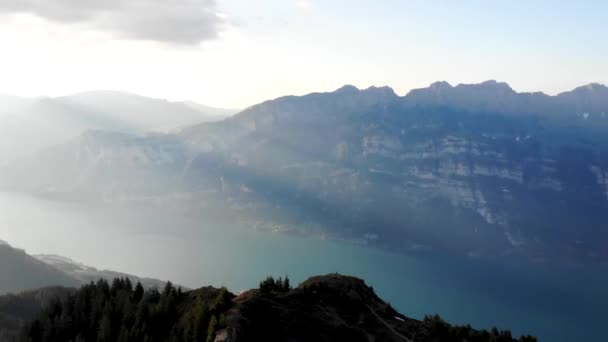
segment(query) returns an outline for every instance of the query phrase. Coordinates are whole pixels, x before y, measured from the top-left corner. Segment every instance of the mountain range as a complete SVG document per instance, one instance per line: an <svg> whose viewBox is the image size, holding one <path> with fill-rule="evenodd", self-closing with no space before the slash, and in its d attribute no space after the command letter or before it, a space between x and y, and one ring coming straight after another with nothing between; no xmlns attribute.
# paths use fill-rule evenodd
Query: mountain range
<svg viewBox="0 0 608 342"><path fill-rule="evenodd" d="M115 205L142 205L219 216L257 229L345 240L401 252L444 252L477 257L522 257L532 260L597 260L607 258L608 195L608 86L591 84L554 96L537 93L517 93L505 83L490 81L479 84L453 86L441 81L399 97L390 87L360 89L347 85L333 92L284 97L258 104L224 120L197 124L173 133L141 137L123 132L91 131L68 143L58 145L4 169L4 188L60 198L79 198Z"/></svg>
<svg viewBox="0 0 608 342"><path fill-rule="evenodd" d="M235 113L238 110L221 109L209 107L192 102L172 102L125 93L109 91L95 91L54 98L22 98L11 96L0 96L0 153L0 164L29 155L49 146L66 142L91 129L108 130L132 134L165 133L201 122L219 120Z"/></svg>

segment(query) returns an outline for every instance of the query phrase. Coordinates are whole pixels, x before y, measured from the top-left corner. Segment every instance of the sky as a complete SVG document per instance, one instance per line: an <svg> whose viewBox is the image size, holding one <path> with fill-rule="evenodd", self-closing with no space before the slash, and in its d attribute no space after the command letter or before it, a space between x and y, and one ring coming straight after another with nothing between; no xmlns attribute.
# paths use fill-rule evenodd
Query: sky
<svg viewBox="0 0 608 342"><path fill-rule="evenodd" d="M515 0L508 1L448 0L175 0L0 0L0 93L21 96L59 96L94 90L116 90L172 100L191 100L216 107L243 108L275 97L333 90L347 83L361 88L389 85L400 95L440 80L452 83L475 83L493 79L508 82L516 91L542 91L553 94L593 82L608 84L608 19L608 1L571 1Z"/></svg>

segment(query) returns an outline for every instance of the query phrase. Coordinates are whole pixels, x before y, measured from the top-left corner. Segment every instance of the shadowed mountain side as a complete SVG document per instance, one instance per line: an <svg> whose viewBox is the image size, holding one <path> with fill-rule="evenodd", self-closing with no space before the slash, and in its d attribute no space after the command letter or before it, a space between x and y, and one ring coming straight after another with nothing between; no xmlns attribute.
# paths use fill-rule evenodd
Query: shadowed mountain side
<svg viewBox="0 0 608 342"><path fill-rule="evenodd" d="M608 109L605 86L593 84L554 97L536 93L517 93L504 83L489 81L474 86L437 83L399 98L389 87L360 90L348 85L334 92L285 97L255 105L223 121L192 126L175 135L140 137L103 132L89 132L71 143L45 151L36 158L4 170L5 187L61 198L85 198L115 205L138 205L179 208L185 212L212 215L258 229L341 239L403 252L437 251L485 257L523 257L535 260L594 260L607 258L608 231L603 227L608 218Z"/></svg>
<svg viewBox="0 0 608 342"><path fill-rule="evenodd" d="M151 278L144 278L125 273L108 270L99 270L93 267L79 263L67 258L55 255L34 255L35 258L63 272L83 284L97 281L101 279L111 280L117 278L129 279L134 284L140 282L144 288L163 288L167 282Z"/></svg>
<svg viewBox="0 0 608 342"><path fill-rule="evenodd" d="M51 286L58 286L75 287L102 279L111 280L117 278L128 278L134 284L139 282L146 288L162 288L167 282L150 278L143 278L124 273L107 270L99 270L64 257L53 255L40 255L30 256L23 250L17 249L0 240L0 294L14 293Z"/></svg>
<svg viewBox="0 0 608 342"><path fill-rule="evenodd" d="M80 283L66 274L26 254L25 251L13 248L7 244L0 244L0 294L12 292L19 292L28 289L32 289L50 286L78 286Z"/></svg>

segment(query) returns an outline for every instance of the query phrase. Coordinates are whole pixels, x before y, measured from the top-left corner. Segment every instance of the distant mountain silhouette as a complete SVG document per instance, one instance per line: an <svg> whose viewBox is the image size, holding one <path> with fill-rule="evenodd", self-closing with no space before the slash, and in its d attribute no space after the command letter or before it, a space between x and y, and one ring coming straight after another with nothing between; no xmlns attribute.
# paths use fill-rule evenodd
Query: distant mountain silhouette
<svg viewBox="0 0 608 342"><path fill-rule="evenodd" d="M12 247L7 243L0 240L0 295L7 293L18 293L29 290L52 286L76 287L86 283L95 282L101 279L111 280L115 278L129 278L133 283L140 282L146 288L161 288L166 282L155 279L139 277L124 273L106 270L100 270L74 261L68 258L54 255L41 255L31 256L23 250Z"/></svg>
<svg viewBox="0 0 608 342"><path fill-rule="evenodd" d="M82 284L98 281L100 279L112 280L116 278L128 278L133 283L141 283L144 288L162 288L167 282L156 279L140 277L125 273L108 270L101 270L75 261L69 258L56 255L34 255L35 258L63 272L72 278L77 280Z"/></svg>
<svg viewBox="0 0 608 342"><path fill-rule="evenodd" d="M78 136L87 130L108 130L134 134L153 132L165 133L198 123L219 120L236 112L236 110L218 109L192 103L172 102L119 92L100 91L55 98L41 98L31 99L6 96L0 96L0 165L13 159L25 156L53 145L66 142Z"/></svg>
<svg viewBox="0 0 608 342"><path fill-rule="evenodd" d="M428 88L412 90L402 100L410 106L425 106L436 107L443 106L473 112L479 112L484 111L497 113L555 115L563 114L568 115L587 113L593 113L598 114L605 113L608 106L608 87L598 84L591 84L577 88L573 91L561 93L556 96L550 96L540 92L530 93L517 93L506 83L491 80L478 84L462 84L452 87L448 82L436 82Z"/></svg>
<svg viewBox="0 0 608 342"><path fill-rule="evenodd" d="M49 286L74 286L79 285L79 282L60 271L28 255L22 250L16 249L1 241L0 246L0 294L12 292L20 292L27 289L34 289Z"/></svg>

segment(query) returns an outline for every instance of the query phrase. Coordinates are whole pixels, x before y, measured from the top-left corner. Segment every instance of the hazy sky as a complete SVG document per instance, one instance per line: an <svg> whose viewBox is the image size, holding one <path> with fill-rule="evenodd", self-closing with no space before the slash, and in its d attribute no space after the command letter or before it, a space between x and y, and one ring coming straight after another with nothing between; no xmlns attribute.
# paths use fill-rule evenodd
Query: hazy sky
<svg viewBox="0 0 608 342"><path fill-rule="evenodd" d="M518 91L542 90L552 94L591 82L608 83L608 2L604 0L591 1L383 0L171 0L0 0L0 92L21 96L62 95L82 91L104 89L120 90L175 100L190 99L213 106L242 107L283 95L332 90L348 83L358 86L390 85L401 95L413 88L426 86L436 80L446 80L454 84L496 79L508 82Z"/></svg>

